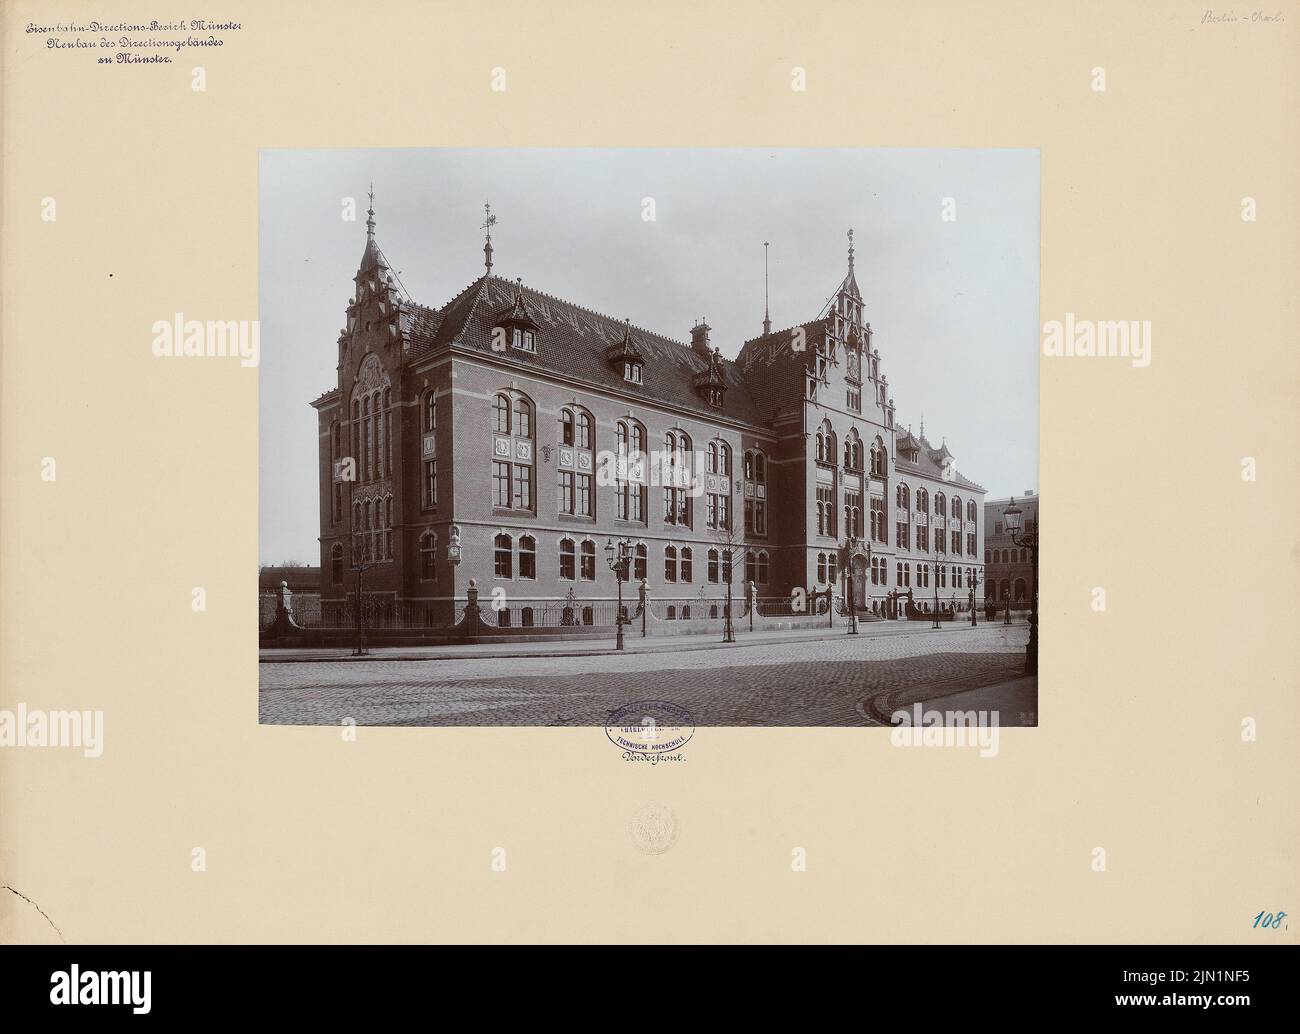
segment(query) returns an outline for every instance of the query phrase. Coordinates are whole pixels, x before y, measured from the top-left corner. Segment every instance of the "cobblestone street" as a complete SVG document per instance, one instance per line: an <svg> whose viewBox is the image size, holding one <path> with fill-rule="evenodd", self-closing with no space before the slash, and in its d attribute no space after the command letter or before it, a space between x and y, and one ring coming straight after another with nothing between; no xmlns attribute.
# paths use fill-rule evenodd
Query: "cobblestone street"
<svg viewBox="0 0 1300 1034"><path fill-rule="evenodd" d="M842 637L826 640L741 643L723 650L686 648L665 653L405 660L261 662L259 721L270 724L337 724L350 717L359 725L453 725L600 726L617 707L641 700L665 700L687 709L698 726L827 726L880 724L894 708L960 694L963 709L979 707L983 688L995 699L1016 701L1017 713L1002 715L1002 725L1036 724L1036 685L1022 678L1027 626L993 624L896 635Z"/></svg>

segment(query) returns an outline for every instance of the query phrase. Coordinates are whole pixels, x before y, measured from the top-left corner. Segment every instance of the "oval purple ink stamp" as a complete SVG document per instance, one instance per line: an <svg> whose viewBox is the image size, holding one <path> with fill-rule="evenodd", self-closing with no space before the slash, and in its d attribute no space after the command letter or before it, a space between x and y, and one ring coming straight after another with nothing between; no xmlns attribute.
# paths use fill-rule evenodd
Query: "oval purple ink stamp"
<svg viewBox="0 0 1300 1034"><path fill-rule="evenodd" d="M685 708L667 701L653 700L632 702L613 711L606 721L605 732L610 741L625 751L635 754L658 755L674 751L687 744L695 730L691 716Z"/></svg>

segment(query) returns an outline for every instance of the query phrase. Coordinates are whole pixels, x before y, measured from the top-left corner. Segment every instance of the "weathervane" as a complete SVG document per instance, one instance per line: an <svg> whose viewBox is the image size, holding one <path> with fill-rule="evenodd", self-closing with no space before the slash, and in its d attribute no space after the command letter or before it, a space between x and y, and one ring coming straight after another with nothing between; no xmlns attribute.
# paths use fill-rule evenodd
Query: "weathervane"
<svg viewBox="0 0 1300 1034"><path fill-rule="evenodd" d="M853 241L854 235L854 230L849 227L848 234L848 257L850 269L854 264L854 245Z"/></svg>
<svg viewBox="0 0 1300 1034"><path fill-rule="evenodd" d="M492 266L492 257L491 228L497 223L497 217L491 213L490 203L485 203L485 221L481 226L485 231L486 237L484 249L486 273L490 274Z"/></svg>

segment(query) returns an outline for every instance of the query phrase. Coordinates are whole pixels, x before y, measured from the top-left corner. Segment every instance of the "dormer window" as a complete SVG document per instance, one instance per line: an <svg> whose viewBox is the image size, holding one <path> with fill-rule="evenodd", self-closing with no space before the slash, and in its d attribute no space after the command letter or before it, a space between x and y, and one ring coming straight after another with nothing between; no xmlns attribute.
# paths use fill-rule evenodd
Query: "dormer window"
<svg viewBox="0 0 1300 1034"><path fill-rule="evenodd" d="M722 408L724 394L721 388L714 387L709 390L709 396L708 400L711 405L718 408Z"/></svg>
<svg viewBox="0 0 1300 1034"><path fill-rule="evenodd" d="M511 307L498 315L496 326L493 332L493 348L497 351L503 351L506 345L513 349L533 355L537 355L537 339L541 328L532 318L523 294L522 285L519 281L515 299Z"/></svg>
<svg viewBox="0 0 1300 1034"><path fill-rule="evenodd" d="M621 371L623 379L626 383L639 385L643 383L643 369L645 357L631 332L630 321L625 321L624 332L622 339L608 346L606 350L606 360L615 372Z"/></svg>

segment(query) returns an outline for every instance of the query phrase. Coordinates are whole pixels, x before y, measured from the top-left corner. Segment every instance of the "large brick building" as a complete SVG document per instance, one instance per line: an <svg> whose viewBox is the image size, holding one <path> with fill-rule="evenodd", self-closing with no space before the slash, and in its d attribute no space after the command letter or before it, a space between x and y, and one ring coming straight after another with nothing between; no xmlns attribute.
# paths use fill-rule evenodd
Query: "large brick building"
<svg viewBox="0 0 1300 1034"><path fill-rule="evenodd" d="M855 279L851 231L847 272L820 316L796 327L765 333L743 344L735 362L722 357L702 319L682 343L491 274L492 243L485 243L485 272L440 309L404 298L376 240L373 212L338 348L338 385L314 401L319 417L321 600L341 605L355 594L354 560L365 564L364 591L385 606L417 608L435 622L451 621L473 578L484 595L499 587L512 605L552 600L609 601L618 587L604 555L607 539L631 539L635 553L628 592L643 578L653 600L721 598L730 579L738 596L751 581L760 597L789 597L795 589L847 591L846 565L853 564L855 605L868 611L895 610L892 593L965 603L971 570L983 567L983 488L958 473L950 451L896 426L895 406ZM349 456L356 480L346 480Z"/></svg>

